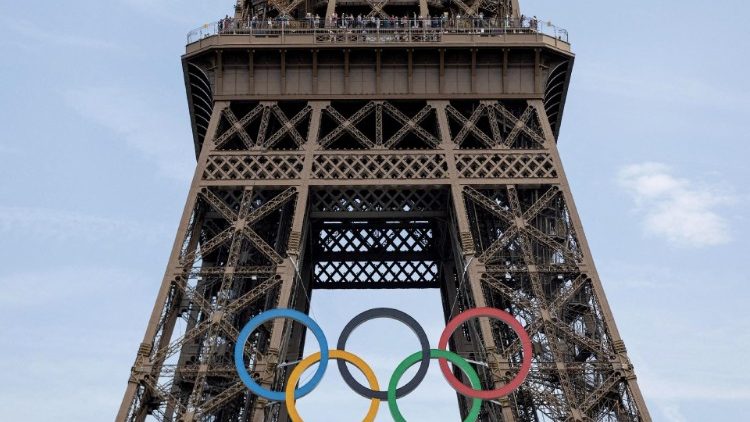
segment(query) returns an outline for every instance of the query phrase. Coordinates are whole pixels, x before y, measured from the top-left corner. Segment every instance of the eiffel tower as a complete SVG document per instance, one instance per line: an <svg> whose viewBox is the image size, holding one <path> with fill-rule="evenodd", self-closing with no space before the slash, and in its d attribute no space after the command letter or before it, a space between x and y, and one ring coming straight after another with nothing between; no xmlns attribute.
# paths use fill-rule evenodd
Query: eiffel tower
<svg viewBox="0 0 750 422"><path fill-rule="evenodd" d="M480 421L651 421L633 369L601 286L556 146L574 59L566 30L521 15L517 0L278 0L238 0L232 17L190 32L182 61L197 161L195 173L161 287L132 370L116 421L288 421L284 406L252 395L235 372L232 356L239 329L253 316L274 307L309 311L311 293L317 289L440 289L446 321L466 309L489 306L510 312L523 324L533 343L532 371L519 389L501 400L483 402ZM519 338L504 324L483 319L466 324L451 340L451 349L474 360L485 389L500 387L516 374L523 358ZM293 366L283 364L301 359L306 330L279 318L257 330L245 346L245 360L258 383L281 392ZM465 416L471 402L459 395L457 405Z"/></svg>

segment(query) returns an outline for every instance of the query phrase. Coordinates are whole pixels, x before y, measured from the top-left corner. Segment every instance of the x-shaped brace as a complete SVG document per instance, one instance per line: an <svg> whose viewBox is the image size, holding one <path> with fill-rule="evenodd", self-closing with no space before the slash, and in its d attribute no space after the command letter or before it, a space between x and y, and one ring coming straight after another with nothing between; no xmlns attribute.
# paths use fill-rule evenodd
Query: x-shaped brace
<svg viewBox="0 0 750 422"><path fill-rule="evenodd" d="M469 119L468 119L451 105L448 105L445 110L452 117L461 123L461 129L455 137L454 142L459 147L465 140L469 133L473 133L486 146L490 148L494 148L495 142L485 134L477 127L477 123L485 110L485 105L480 104L473 112Z"/></svg>
<svg viewBox="0 0 750 422"><path fill-rule="evenodd" d="M233 135L237 134L240 138L245 146L249 149L253 146L254 142L245 129L263 110L263 106L259 104L239 120L237 118L233 111L228 107L224 109L222 113L231 126L223 133L214 140L215 148L221 148Z"/></svg>
<svg viewBox="0 0 750 422"><path fill-rule="evenodd" d="M282 192L270 201L246 215L240 215L227 206L224 201L207 188L203 188L199 193L203 199L225 219L233 225L223 231L214 238L205 243L210 244L215 248L233 236L239 234L243 236L251 243L262 253L273 262L277 264L282 262L283 258L254 231L249 227L293 198L296 194L296 189L292 187ZM213 241L219 236L222 236L221 243ZM203 255L207 253L205 247L202 247ZM230 232L228 237L225 232Z"/></svg>
<svg viewBox="0 0 750 422"><path fill-rule="evenodd" d="M396 144L401 141L408 132L413 132L422 140L434 148L438 146L440 142L437 138L420 126L420 123L429 116L433 109L430 105L426 105L411 119L391 104L387 102L383 102L383 108L388 114L403 125L390 139L382 145L386 148L391 148Z"/></svg>
<svg viewBox="0 0 750 422"><path fill-rule="evenodd" d="M529 105L520 118L518 118L512 113L500 104L495 104L494 107L501 115L504 118L513 125L513 128L504 141L504 145L507 147L511 147L520 133L522 132L526 133L529 137L543 147L545 143L544 137L540 135L535 131L528 127L528 122L534 115L534 108Z"/></svg>
<svg viewBox="0 0 750 422"><path fill-rule="evenodd" d="M279 12L279 17L289 17L291 11L295 9L303 0L293 0L288 3L284 3L278 0L270 0L269 2L271 6Z"/></svg>
<svg viewBox="0 0 750 422"><path fill-rule="evenodd" d="M536 216L544 207L540 205L540 201L544 204L549 203L554 195L544 195L532 204L531 208L537 210L534 214L528 213L522 214L520 209L515 210L518 205L511 204L511 211L503 209L499 205L471 187L466 187L464 190L464 195L471 199L478 205L510 224L509 228L501 237L497 239L480 255L480 259L487 263L492 262L492 259L496 258L496 254L510 242L510 236L519 234L531 236L541 243L555 250L560 250L568 262L577 262L578 258L566 246L559 243L535 227L526 223ZM514 192L508 192L512 195Z"/></svg>
<svg viewBox="0 0 750 422"><path fill-rule="evenodd" d="M281 125L280 129L266 141L264 148L269 148L275 145L287 132L298 146L304 145L305 141L295 127L308 116L312 109L309 105L303 108L303 109L290 119L288 119L286 115L278 105L272 105L271 109Z"/></svg>
<svg viewBox="0 0 750 422"><path fill-rule="evenodd" d="M459 6L466 13L467 17L474 17L478 15L478 10L480 6L481 2L479 0L475 0L475 1L471 6L467 5L464 1L460 0L453 0L453 2Z"/></svg>
<svg viewBox="0 0 750 422"><path fill-rule="evenodd" d="M343 133L348 132L363 145L369 148L373 149L377 146L355 126L370 114L375 108L375 103L371 101L364 106L348 119L342 116L336 109L331 106L326 107L325 111L339 125L327 135L318 142L323 149L339 138Z"/></svg>
<svg viewBox="0 0 750 422"><path fill-rule="evenodd" d="M367 2L370 6L372 10L367 14L366 18L368 19L376 15L380 15L381 18L387 19L389 18L388 14L384 12L384 8L387 4L389 0L373 1L375 0L367 0Z"/></svg>

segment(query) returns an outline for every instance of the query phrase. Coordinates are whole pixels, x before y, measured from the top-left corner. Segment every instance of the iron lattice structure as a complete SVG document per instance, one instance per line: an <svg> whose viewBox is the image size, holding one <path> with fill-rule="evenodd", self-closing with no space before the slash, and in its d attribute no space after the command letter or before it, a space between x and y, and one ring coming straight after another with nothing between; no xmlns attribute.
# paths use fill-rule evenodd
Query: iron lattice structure
<svg viewBox="0 0 750 422"><path fill-rule="evenodd" d="M213 34L189 44L183 61L198 164L166 272L116 420L121 421L287 421L284 408L249 394L233 367L232 350L242 324L268 308L285 307L308 311L312 289L440 288L446 320L471 307L490 306L508 311L520 320L533 340L533 366L528 380L511 397L483 404L481 421L650 421L650 417L600 283L555 145L574 57L566 40L524 28L493 27L493 21L469 28L401 28L364 31L333 27L294 30L293 26ZM466 325L452 339L451 348L475 361L485 388L498 387L515 375L522 359L520 342L508 327L482 319ZM519 16L516 2L439 2L406 0L327 2L239 2L236 13L240 20L259 12L292 17L324 8L328 14L367 7L372 15L392 7L436 14L450 8L456 13ZM246 363L262 385L279 390L303 350L304 330L282 319L259 328L245 347ZM460 397L458 403L465 415L468 402Z"/></svg>

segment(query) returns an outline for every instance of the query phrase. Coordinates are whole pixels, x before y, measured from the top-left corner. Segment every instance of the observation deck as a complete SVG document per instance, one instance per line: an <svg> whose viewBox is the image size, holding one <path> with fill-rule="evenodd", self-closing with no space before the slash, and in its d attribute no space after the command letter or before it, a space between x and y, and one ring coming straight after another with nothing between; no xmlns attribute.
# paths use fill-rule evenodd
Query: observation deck
<svg viewBox="0 0 750 422"><path fill-rule="evenodd" d="M197 28L188 34L183 64L197 151L204 138L214 101L274 102L285 101L474 101L514 101L543 100L555 137L558 132L574 57L566 30L543 21L531 20L432 17L427 19L385 18L322 20L311 16L302 20L277 18L243 20L229 18Z"/></svg>
<svg viewBox="0 0 750 422"><path fill-rule="evenodd" d="M355 21L347 24L332 26L311 19L302 21L280 20L242 22L231 21L226 24L216 22L204 25L187 33L187 55L209 47L283 46L292 47L319 46L383 46L415 44L421 46L446 46L501 45L510 47L537 45L557 49L565 53L571 53L568 32L548 22L539 22L532 27L521 23L499 22L493 19L464 19L447 21L440 19L397 20L367 21L361 24Z"/></svg>

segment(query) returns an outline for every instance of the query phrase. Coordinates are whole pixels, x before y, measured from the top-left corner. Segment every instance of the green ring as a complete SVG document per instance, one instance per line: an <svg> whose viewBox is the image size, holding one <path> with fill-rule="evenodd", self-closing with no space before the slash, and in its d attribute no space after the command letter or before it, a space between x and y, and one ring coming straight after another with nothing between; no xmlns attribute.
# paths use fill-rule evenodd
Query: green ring
<svg viewBox="0 0 750 422"><path fill-rule="evenodd" d="M411 355L399 364L391 377L388 388L388 403L390 412L395 422L406 422L398 407L396 396L396 392L398 383L405 372L413 365L421 361L423 355L422 350ZM437 359L444 358L460 368L468 377L471 385L474 390L481 390L481 383L478 375L474 368L464 359L460 356L452 352L438 349L430 349L430 359ZM472 402L472 406L467 416L463 422L473 422L478 419L481 409L482 399L474 398Z"/></svg>

